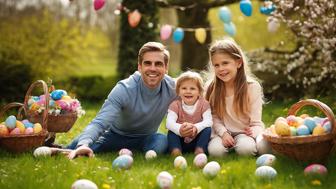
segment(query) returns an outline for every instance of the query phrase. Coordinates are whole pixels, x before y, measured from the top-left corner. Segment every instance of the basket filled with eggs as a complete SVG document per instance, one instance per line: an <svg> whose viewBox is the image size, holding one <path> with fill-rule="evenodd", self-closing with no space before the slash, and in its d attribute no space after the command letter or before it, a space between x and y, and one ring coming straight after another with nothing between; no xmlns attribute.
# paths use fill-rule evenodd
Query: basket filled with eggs
<svg viewBox="0 0 336 189"><path fill-rule="evenodd" d="M333 112L326 104L314 99L309 99L305 100L302 100L292 105L288 111L288 115L286 118L282 117L278 117L275 121L274 124L267 128L263 135L266 141L268 141L274 151L289 157L300 161L313 162L325 161L334 149L336 132L335 125L335 118ZM306 114L296 116L297 112L305 106L313 106L323 112L326 117L318 117L316 116L312 117Z"/></svg>
<svg viewBox="0 0 336 189"><path fill-rule="evenodd" d="M48 89L50 90L39 96L32 96L30 90L28 90L24 101L24 105L28 112L28 116L30 120L38 122L42 120L43 116L41 111L45 110L48 112L47 121L47 131L55 133L68 132L72 127L76 121L78 117L82 116L85 112L82 108L80 103L77 99L71 98L65 90L59 89L55 90L53 86ZM48 106L45 106L47 100L48 102ZM47 86L47 85L43 80L42 82Z"/></svg>
<svg viewBox="0 0 336 189"><path fill-rule="evenodd" d="M43 144L48 133L47 128L47 116L48 112L46 111L41 112L42 118L40 122L33 121L28 118L26 109L22 103L13 102L4 106L0 112L0 119L4 118L4 122L0 122L0 148L4 149L11 152L19 153L31 150L42 145ZM18 108L18 112L17 116L11 115L6 118L5 116L11 111L9 110L14 108ZM43 83L38 82L31 86L31 88ZM48 90L46 86L42 85L44 91ZM48 106L46 99L45 106Z"/></svg>

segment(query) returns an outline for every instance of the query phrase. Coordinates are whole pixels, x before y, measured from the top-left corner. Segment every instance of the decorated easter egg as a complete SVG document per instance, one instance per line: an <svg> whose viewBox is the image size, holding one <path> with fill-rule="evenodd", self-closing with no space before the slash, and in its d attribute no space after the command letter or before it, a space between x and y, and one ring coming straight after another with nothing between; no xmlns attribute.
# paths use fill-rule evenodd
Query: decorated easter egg
<svg viewBox="0 0 336 189"><path fill-rule="evenodd" d="M202 153L201 153L197 155L196 155L193 161L194 165L199 168L203 168L207 163L207 158L206 154Z"/></svg>
<svg viewBox="0 0 336 189"><path fill-rule="evenodd" d="M297 134L300 136L309 135L310 133L310 132L307 126L303 125L299 125L301 126L297 127Z"/></svg>
<svg viewBox="0 0 336 189"><path fill-rule="evenodd" d="M40 106L44 106L45 105L45 101L46 101L45 95L40 95L39 99L36 103Z"/></svg>
<svg viewBox="0 0 336 189"><path fill-rule="evenodd" d="M69 102L62 100L57 100L56 103L57 107L58 106L63 110L67 110L71 107L70 106Z"/></svg>
<svg viewBox="0 0 336 189"><path fill-rule="evenodd" d="M291 134L289 135L293 136L297 136L297 131L296 127L290 127L290 132Z"/></svg>
<svg viewBox="0 0 336 189"><path fill-rule="evenodd" d="M62 96L61 100L68 101L72 101L73 100L70 96L66 95Z"/></svg>
<svg viewBox="0 0 336 189"><path fill-rule="evenodd" d="M5 136L9 135L9 131L7 127L4 125L0 124L0 136Z"/></svg>
<svg viewBox="0 0 336 189"><path fill-rule="evenodd" d="M42 131L42 127L40 123L35 123L33 129L35 134L40 133Z"/></svg>
<svg viewBox="0 0 336 189"><path fill-rule="evenodd" d="M287 124L290 126L297 127L299 126L299 122L296 116L292 115L290 115L285 119L287 120Z"/></svg>
<svg viewBox="0 0 336 189"><path fill-rule="evenodd" d="M252 6L252 4L250 0L241 0L240 3L240 9L242 13L246 16L251 16L252 14L252 9L253 11Z"/></svg>
<svg viewBox="0 0 336 189"><path fill-rule="evenodd" d="M54 108L55 106L55 101L51 99L49 101L49 106L50 108Z"/></svg>
<svg viewBox="0 0 336 189"><path fill-rule="evenodd" d="M263 179L274 179L277 175L277 173L275 169L269 166L261 166L256 169L255 174L258 178Z"/></svg>
<svg viewBox="0 0 336 189"><path fill-rule="evenodd" d="M219 17L222 22L226 23L230 23L231 21L231 12L229 8L225 6L224 6L220 8L219 11Z"/></svg>
<svg viewBox="0 0 336 189"><path fill-rule="evenodd" d="M289 125L285 122L281 121L277 121L275 124L275 130L278 135L283 136L289 136L290 134L290 130Z"/></svg>
<svg viewBox="0 0 336 189"><path fill-rule="evenodd" d="M256 163L257 167L266 166L273 166L276 160L276 157L274 155L270 154L264 154L260 156L259 156L256 161Z"/></svg>
<svg viewBox="0 0 336 189"><path fill-rule="evenodd" d="M176 29L173 33L173 41L177 43L181 42L183 40L184 36L184 30L181 28L176 28Z"/></svg>
<svg viewBox="0 0 336 189"><path fill-rule="evenodd" d="M52 99L56 101L56 100L60 100L64 95L67 95L67 92L64 90L54 90L50 95Z"/></svg>
<svg viewBox="0 0 336 189"><path fill-rule="evenodd" d="M317 117L319 116L314 116L313 119L314 120L316 124L321 124L322 126L323 121L327 118Z"/></svg>
<svg viewBox="0 0 336 189"><path fill-rule="evenodd" d="M329 120L327 120L322 123L322 127L325 129L326 133L330 133L332 128L331 129L331 124Z"/></svg>
<svg viewBox="0 0 336 189"><path fill-rule="evenodd" d="M275 125L273 123L269 128L269 129L271 132L272 133L277 135L275 128Z"/></svg>
<svg viewBox="0 0 336 189"><path fill-rule="evenodd" d="M91 181L86 179L81 179L76 181L72 184L71 189L98 189L97 185Z"/></svg>
<svg viewBox="0 0 336 189"><path fill-rule="evenodd" d="M16 117L12 115L10 116L6 119L5 124L9 129L14 129L16 126Z"/></svg>
<svg viewBox="0 0 336 189"><path fill-rule="evenodd" d="M35 149L33 153L34 157L38 158L39 157L44 157L51 156L52 152L50 148L45 146L41 146L43 147L39 147Z"/></svg>
<svg viewBox="0 0 336 189"><path fill-rule="evenodd" d="M31 104L30 109L30 110L35 111L37 111L40 107L40 105L36 102L35 102Z"/></svg>
<svg viewBox="0 0 336 189"><path fill-rule="evenodd" d="M185 170L187 167L187 163L186 159L182 156L177 156L174 161L174 166L176 169L180 169Z"/></svg>
<svg viewBox="0 0 336 189"><path fill-rule="evenodd" d="M172 187L173 183L173 176L169 173L165 171L163 171L159 173L156 179L157 181L158 186L163 189L170 189Z"/></svg>
<svg viewBox="0 0 336 189"><path fill-rule="evenodd" d="M148 160L155 159L157 157L157 153L153 150L148 150L145 155L145 159Z"/></svg>
<svg viewBox="0 0 336 189"><path fill-rule="evenodd" d="M24 134L25 128L24 124L20 121L17 120L16 123L16 128L19 128L22 134L23 132Z"/></svg>
<svg viewBox="0 0 336 189"><path fill-rule="evenodd" d="M127 155L132 156L133 155L132 151L128 150L130 149L124 148L120 150L118 154L119 154L119 156L123 155Z"/></svg>
<svg viewBox="0 0 336 189"><path fill-rule="evenodd" d="M113 168L120 169L130 169L133 163L133 158L131 156L127 155L123 154L125 155L122 155L118 157L113 161L112 166Z"/></svg>
<svg viewBox="0 0 336 189"><path fill-rule="evenodd" d="M313 118L307 117L306 119L305 117L303 124L307 126L308 127L310 132L313 132L314 129L317 125Z"/></svg>
<svg viewBox="0 0 336 189"><path fill-rule="evenodd" d="M208 163L204 166L203 170L203 174L207 177L210 178L214 178L218 173L220 170L220 166L216 161L212 161Z"/></svg>
<svg viewBox="0 0 336 189"><path fill-rule="evenodd" d="M312 133L313 137L314 136L322 135L326 133L325 129L320 125L318 124L314 129Z"/></svg>
<svg viewBox="0 0 336 189"><path fill-rule="evenodd" d="M29 127L25 129L24 133L29 135L34 133L34 129L30 127Z"/></svg>
<svg viewBox="0 0 336 189"><path fill-rule="evenodd" d="M279 121L282 121L287 123L287 119L283 117L278 117L275 121L275 123Z"/></svg>
<svg viewBox="0 0 336 189"><path fill-rule="evenodd" d="M10 131L10 135L20 135L22 133L20 129L18 128L14 128L14 129Z"/></svg>
<svg viewBox="0 0 336 189"><path fill-rule="evenodd" d="M302 114L299 116L303 119L304 119L311 116L308 115L310 114Z"/></svg>
<svg viewBox="0 0 336 189"><path fill-rule="evenodd" d="M33 98L30 98L28 101L28 106L30 106L35 102Z"/></svg>
<svg viewBox="0 0 336 189"><path fill-rule="evenodd" d="M26 119L21 122L24 124L25 128L33 128L34 126L34 124L30 122Z"/></svg>
<svg viewBox="0 0 336 189"><path fill-rule="evenodd" d="M304 169L304 174L307 176L322 176L327 175L328 172L326 167L320 164L312 164L308 166Z"/></svg>

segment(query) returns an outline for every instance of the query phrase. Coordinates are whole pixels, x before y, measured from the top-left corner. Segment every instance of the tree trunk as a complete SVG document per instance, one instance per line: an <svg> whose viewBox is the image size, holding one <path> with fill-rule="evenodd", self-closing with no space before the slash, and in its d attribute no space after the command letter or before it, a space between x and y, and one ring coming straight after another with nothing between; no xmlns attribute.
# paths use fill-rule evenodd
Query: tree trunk
<svg viewBox="0 0 336 189"><path fill-rule="evenodd" d="M196 70L202 70L206 68L208 61L208 46L210 42L211 44L212 39L211 34L211 30L206 29L206 40L204 44L201 44L196 40L194 31L190 32L186 31L184 38L182 42L182 47L181 68L183 70L193 69ZM200 27L205 28L211 28L210 23L208 17L208 13L209 9L202 7L202 5L197 5L191 9L187 9L183 11L177 10L179 25L184 28L196 28Z"/></svg>

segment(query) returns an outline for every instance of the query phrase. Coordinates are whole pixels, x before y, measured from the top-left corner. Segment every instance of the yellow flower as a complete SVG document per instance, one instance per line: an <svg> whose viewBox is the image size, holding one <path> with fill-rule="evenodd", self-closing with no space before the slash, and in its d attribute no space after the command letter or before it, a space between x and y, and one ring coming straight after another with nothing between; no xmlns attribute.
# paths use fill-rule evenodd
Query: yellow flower
<svg viewBox="0 0 336 189"><path fill-rule="evenodd" d="M110 185L105 183L102 185L102 188L105 189L110 189Z"/></svg>
<svg viewBox="0 0 336 189"><path fill-rule="evenodd" d="M221 174L226 174L227 171L224 169L222 171L221 169Z"/></svg>
<svg viewBox="0 0 336 189"><path fill-rule="evenodd" d="M311 184L315 186L320 186L322 184L320 180L313 180L312 179Z"/></svg>

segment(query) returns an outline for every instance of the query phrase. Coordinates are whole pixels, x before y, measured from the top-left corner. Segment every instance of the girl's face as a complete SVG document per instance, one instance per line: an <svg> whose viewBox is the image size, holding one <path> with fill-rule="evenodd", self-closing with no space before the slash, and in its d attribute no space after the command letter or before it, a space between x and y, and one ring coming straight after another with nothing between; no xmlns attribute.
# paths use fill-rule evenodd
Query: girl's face
<svg viewBox="0 0 336 189"><path fill-rule="evenodd" d="M196 82L192 80L186 80L182 82L179 88L179 95L185 104L190 105L194 105L199 97L200 95L200 91L198 87Z"/></svg>
<svg viewBox="0 0 336 189"><path fill-rule="evenodd" d="M231 56L225 53L216 53L211 57L211 61L215 71L216 76L221 80L226 83L229 84L233 84L234 81L236 77L238 69L241 67L242 63L240 60L233 59Z"/></svg>

